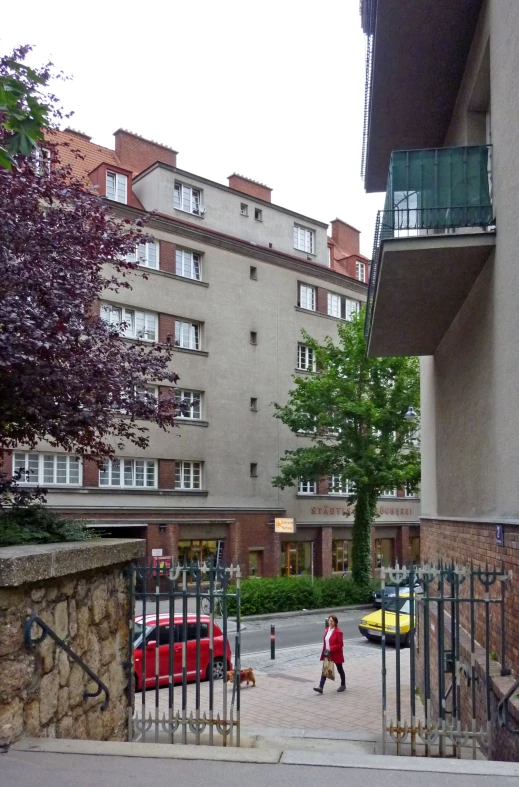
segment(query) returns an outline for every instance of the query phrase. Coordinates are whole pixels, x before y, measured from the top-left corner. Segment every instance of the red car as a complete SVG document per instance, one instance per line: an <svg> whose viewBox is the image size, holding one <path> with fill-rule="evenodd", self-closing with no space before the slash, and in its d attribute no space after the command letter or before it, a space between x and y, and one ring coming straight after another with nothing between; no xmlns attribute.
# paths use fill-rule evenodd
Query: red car
<svg viewBox="0 0 519 787"><path fill-rule="evenodd" d="M159 685L167 685L169 681L170 619L168 614L159 615L158 636L157 637L156 615L146 615L146 686L156 686L156 653L158 647L159 659ZM196 680L196 614L187 615L187 680ZM209 640L209 616L200 616L200 676L201 680L210 678ZM184 629L182 615L174 615L174 683L182 682L182 648ZM142 690L142 662L143 616L137 616L135 620L134 633L134 670L136 681L136 690ZM214 623L214 643L212 667L214 680L222 680L224 671L224 651L222 630ZM227 641L227 669L232 670L232 656L229 641Z"/></svg>

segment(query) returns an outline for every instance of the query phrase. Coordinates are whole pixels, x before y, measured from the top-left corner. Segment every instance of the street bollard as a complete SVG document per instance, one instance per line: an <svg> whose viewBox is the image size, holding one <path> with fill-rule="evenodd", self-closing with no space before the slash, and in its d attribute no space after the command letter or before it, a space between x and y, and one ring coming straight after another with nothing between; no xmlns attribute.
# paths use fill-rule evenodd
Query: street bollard
<svg viewBox="0 0 519 787"><path fill-rule="evenodd" d="M270 636L271 644L271 660L275 660L275 626L271 624L271 632Z"/></svg>

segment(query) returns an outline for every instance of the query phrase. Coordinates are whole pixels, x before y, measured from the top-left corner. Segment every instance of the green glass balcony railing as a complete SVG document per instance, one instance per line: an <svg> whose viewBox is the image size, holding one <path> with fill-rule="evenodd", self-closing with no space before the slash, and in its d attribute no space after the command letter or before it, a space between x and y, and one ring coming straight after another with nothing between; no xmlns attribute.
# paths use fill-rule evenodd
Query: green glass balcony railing
<svg viewBox="0 0 519 787"><path fill-rule="evenodd" d="M485 228L495 223L491 195L491 146L469 146L461 147L392 152L384 209L377 215L365 324L365 336L369 335L372 305L378 273L378 258L382 241L387 238L433 234L441 234L463 228Z"/></svg>

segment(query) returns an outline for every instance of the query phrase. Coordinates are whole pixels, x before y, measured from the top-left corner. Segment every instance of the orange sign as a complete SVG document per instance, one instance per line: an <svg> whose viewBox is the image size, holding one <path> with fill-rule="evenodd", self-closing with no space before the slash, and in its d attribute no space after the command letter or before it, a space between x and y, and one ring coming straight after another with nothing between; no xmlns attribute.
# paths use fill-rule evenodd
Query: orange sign
<svg viewBox="0 0 519 787"><path fill-rule="evenodd" d="M295 524L295 520L292 518L275 518L275 533L294 534L296 530Z"/></svg>

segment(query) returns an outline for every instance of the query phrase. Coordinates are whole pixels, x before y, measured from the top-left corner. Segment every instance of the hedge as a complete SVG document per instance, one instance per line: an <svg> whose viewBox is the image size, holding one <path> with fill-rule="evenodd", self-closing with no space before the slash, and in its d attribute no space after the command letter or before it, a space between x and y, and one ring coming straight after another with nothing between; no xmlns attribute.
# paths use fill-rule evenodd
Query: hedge
<svg viewBox="0 0 519 787"><path fill-rule="evenodd" d="M310 577L279 577L281 578L263 579L255 578L241 582L241 615L263 614L352 605L370 602L370 589L361 588L354 584L352 580L340 577L323 578L315 579L313 584ZM228 609L230 614L235 614L236 602L234 597L228 597Z"/></svg>

